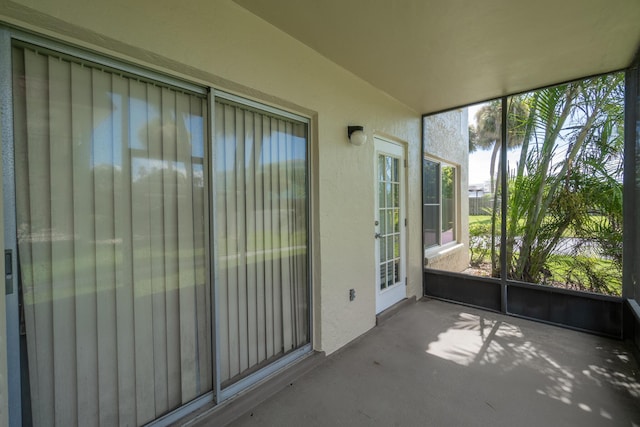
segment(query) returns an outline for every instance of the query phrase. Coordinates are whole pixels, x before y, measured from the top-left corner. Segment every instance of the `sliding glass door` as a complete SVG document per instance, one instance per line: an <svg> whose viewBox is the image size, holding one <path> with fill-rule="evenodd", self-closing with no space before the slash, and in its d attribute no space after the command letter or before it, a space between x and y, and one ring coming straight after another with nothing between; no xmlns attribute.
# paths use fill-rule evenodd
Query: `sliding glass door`
<svg viewBox="0 0 640 427"><path fill-rule="evenodd" d="M35 425L87 425L99 422L105 425L138 425L148 422L212 389L212 367L209 284L206 272L206 195L203 183L207 105L206 97L163 86L23 45L13 47L17 230L27 343L29 383Z"/></svg>
<svg viewBox="0 0 640 427"><path fill-rule="evenodd" d="M220 380L224 387L245 376L271 361L309 343L307 239L307 127L305 123L259 110L217 96L215 106L215 155L216 209L214 217L216 226L220 359Z"/></svg>
<svg viewBox="0 0 640 427"><path fill-rule="evenodd" d="M122 69L111 61L95 62L16 39L11 48L14 167L5 171L5 180L15 175L15 198L4 203L14 204L24 348L8 348L21 355L22 421L23 425L144 425L174 412L190 402L221 401L310 349L308 221L308 120L226 94L209 94L207 90L153 75Z"/></svg>

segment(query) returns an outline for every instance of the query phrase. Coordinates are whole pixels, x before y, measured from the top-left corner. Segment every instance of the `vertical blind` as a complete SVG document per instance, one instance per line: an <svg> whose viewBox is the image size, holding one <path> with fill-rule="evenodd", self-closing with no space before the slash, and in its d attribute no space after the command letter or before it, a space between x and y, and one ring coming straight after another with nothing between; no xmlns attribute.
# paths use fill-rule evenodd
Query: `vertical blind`
<svg viewBox="0 0 640 427"><path fill-rule="evenodd" d="M269 362L309 342L309 330L307 236L307 124L273 115L225 100L217 98L215 105L216 159L215 163L217 267L216 275L218 288L220 381L223 387L243 377Z"/></svg>
<svg viewBox="0 0 640 427"><path fill-rule="evenodd" d="M33 425L142 425L212 389L211 304L206 268L208 256L205 143L207 99L23 46L13 47L17 227L20 271L23 291Z"/></svg>

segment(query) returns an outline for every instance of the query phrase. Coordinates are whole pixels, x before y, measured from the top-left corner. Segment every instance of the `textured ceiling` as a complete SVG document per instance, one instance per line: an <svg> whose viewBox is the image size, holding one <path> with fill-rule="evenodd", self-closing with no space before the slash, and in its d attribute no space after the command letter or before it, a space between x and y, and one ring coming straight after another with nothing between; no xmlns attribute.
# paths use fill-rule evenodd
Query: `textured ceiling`
<svg viewBox="0 0 640 427"><path fill-rule="evenodd" d="M368 82L421 113L429 113L585 76L628 67L640 44L640 0L292 0L234 0L240 5Z"/></svg>

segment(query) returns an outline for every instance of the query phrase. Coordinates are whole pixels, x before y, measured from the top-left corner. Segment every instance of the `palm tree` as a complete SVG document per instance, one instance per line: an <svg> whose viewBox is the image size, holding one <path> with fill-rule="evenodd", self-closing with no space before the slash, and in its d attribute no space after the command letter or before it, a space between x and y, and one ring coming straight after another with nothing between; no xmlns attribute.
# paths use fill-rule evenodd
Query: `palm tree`
<svg viewBox="0 0 640 427"><path fill-rule="evenodd" d="M469 152L471 153L477 150L482 150L491 149L492 153L490 165L490 172L491 192L494 193L498 185L499 179L496 174L498 155L501 149L501 136L502 116L501 99L488 102L477 111L475 117L477 123L469 125ZM528 117L528 107L524 97L511 97L509 103L508 120L509 124L507 141L509 149L517 148L522 144L524 136L521 126L513 125L522 123L524 118Z"/></svg>
<svg viewBox="0 0 640 427"><path fill-rule="evenodd" d="M509 187L506 254L510 278L530 282L540 282L548 271L550 257L557 251L568 231L579 241L597 241L605 257L614 261L621 260L616 251L616 241L621 239L622 192L623 90L624 74L618 73L544 89L522 96L528 107L528 117L515 124L522 130L521 153L517 169L510 178ZM589 281L586 287L593 290L607 286L606 281L598 278L587 262L582 268ZM602 218L598 229L594 229L594 218Z"/></svg>
<svg viewBox="0 0 640 427"><path fill-rule="evenodd" d="M500 175L496 176L496 170L501 170L501 163L498 154L501 149L502 133L502 109L501 100L493 100L479 109L476 114L476 123L469 126L469 152L473 152L479 149L493 149L490 164L490 190L493 195L493 208L491 212L491 253L492 275L499 276L499 259L496 250L497 232L499 228L500 198ZM507 138L508 149L516 148L522 144L524 140L523 124L528 116L528 105L525 97L511 97L509 101L507 120L509 124Z"/></svg>
<svg viewBox="0 0 640 427"><path fill-rule="evenodd" d="M538 283L545 280L551 269L550 261L559 250L568 233L578 244L570 250L573 257L566 257L565 280L587 290L616 293L610 284L621 279L623 116L624 74L618 73L552 87L509 98L507 133L507 148L520 148L519 162L508 176L507 227L505 253L508 269L505 273L509 279ZM475 125L470 126L470 151L492 148L490 175L494 199L492 218L492 275L497 276L501 274L495 248L498 234L500 175L495 172L502 169L499 161L501 126L500 101L491 101L477 112ZM612 263L613 268L598 272L592 261L579 258L579 247L584 242L596 242L600 252L599 257Z"/></svg>

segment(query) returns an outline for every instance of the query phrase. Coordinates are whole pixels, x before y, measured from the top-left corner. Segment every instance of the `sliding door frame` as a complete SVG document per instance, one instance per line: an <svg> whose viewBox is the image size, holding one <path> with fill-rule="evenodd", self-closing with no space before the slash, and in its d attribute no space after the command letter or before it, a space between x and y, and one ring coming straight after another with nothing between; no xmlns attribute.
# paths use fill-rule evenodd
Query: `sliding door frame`
<svg viewBox="0 0 640 427"><path fill-rule="evenodd" d="M12 57L11 53L13 36L12 32L4 28L0 28L0 83L0 105L2 149L3 208L5 264L5 287L6 333L7 379L8 393L8 415L10 427L18 427L23 425L22 415L21 356L20 328L19 285L17 263L15 180L13 118L13 94ZM8 258L11 259L11 271L17 274L7 275Z"/></svg>
<svg viewBox="0 0 640 427"><path fill-rule="evenodd" d="M290 119L306 124L306 182L307 198L306 202L307 218L306 222L307 232L307 271L306 284L308 296L307 300L308 343L284 355L270 364L224 388L221 387L221 381L214 381L215 387L216 403L220 403L230 398L251 386L273 375L298 359L311 352L313 340L312 309L313 305L311 281L312 275L311 236L310 175L311 166L310 145L310 128L311 122L309 118L241 97L221 90L213 89L210 96L210 122L212 146L210 157L210 176L209 181L211 198L210 207L212 213L210 217L211 225L212 252L211 269L214 297L213 311L214 319L215 348L220 350L220 326L221 322L219 316L220 311L217 282L219 283L217 275L219 268L217 261L218 249L214 236L215 230L215 219L213 214L216 210L217 193L213 180L216 175L215 140L215 99L219 98L252 108L270 114ZM215 352L215 370L216 378L221 378L219 351Z"/></svg>

